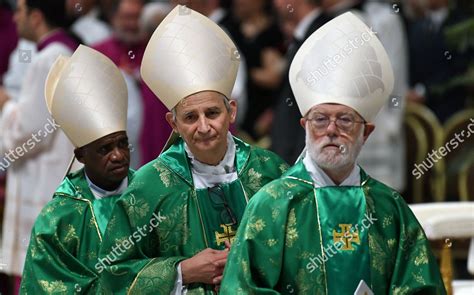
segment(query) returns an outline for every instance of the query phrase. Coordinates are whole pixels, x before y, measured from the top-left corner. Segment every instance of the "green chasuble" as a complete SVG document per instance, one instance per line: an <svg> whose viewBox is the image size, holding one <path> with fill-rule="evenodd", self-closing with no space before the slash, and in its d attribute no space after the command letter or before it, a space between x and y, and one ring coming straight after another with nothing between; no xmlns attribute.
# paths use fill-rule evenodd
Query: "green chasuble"
<svg viewBox="0 0 474 295"><path fill-rule="evenodd" d="M301 160L280 178L268 184L254 196L248 205L227 261L220 294L343 294L352 295L362 279L377 295L386 294L446 294L438 267L422 228L405 202L397 192L368 176L361 169L361 186L334 186L315 188L313 182Z"/></svg>
<svg viewBox="0 0 474 295"><path fill-rule="evenodd" d="M194 187L190 163L182 139L177 140L171 147L156 159L142 167L136 174L128 189L116 203L100 252L100 259L107 268L101 275L102 286L109 292L115 294L131 293L148 294L168 294L173 290L177 274L177 266L179 262L190 257L207 248L224 249L224 242L233 240L248 200L265 184L280 177L288 167L278 156L271 152L255 147L250 146L234 137L236 147L235 166L238 178L232 182L219 185L218 190L198 189ZM210 294L215 286L199 284L187 285L188 294ZM238 223L233 225L231 214Z"/></svg>
<svg viewBox="0 0 474 295"><path fill-rule="evenodd" d="M67 175L56 191L52 199L42 210L35 222L32 232L22 277L20 293L25 294L78 294L95 293L100 290L98 276L98 253L105 229L114 205L120 195L108 196L100 199L96 199L89 188L83 169ZM130 182L134 172L130 170L128 176Z"/></svg>

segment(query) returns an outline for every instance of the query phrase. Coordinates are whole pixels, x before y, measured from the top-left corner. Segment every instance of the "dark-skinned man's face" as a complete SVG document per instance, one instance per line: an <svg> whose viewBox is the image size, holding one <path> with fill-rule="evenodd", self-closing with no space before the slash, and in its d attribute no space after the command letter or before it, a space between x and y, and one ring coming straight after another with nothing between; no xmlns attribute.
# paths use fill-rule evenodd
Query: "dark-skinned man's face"
<svg viewBox="0 0 474 295"><path fill-rule="evenodd" d="M74 151L77 159L84 164L87 175L94 184L106 190L113 190L117 188L125 177L127 177L130 161L130 155L128 139L125 131L121 131L103 137L85 146L78 148Z"/></svg>

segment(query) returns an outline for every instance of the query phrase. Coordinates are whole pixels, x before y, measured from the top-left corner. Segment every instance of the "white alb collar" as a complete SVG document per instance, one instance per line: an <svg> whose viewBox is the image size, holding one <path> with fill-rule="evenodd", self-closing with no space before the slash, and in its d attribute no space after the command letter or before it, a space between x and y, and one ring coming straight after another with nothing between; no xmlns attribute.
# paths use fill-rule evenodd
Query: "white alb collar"
<svg viewBox="0 0 474 295"><path fill-rule="evenodd" d="M87 174L84 169L84 173L89 187L91 191L96 199L100 199L106 197L114 195L122 194L126 189L128 186L128 176L124 178L118 188L112 191L108 191L101 188L93 183L87 175Z"/></svg>
<svg viewBox="0 0 474 295"><path fill-rule="evenodd" d="M227 132L227 149L224 157L216 166L205 164L197 160L192 153L186 143L184 143L186 153L191 161L191 169L194 185L197 188L203 188L212 187L221 183L228 183L237 179L237 174L234 162L235 162L236 144L230 132Z"/></svg>
<svg viewBox="0 0 474 295"><path fill-rule="evenodd" d="M430 11L428 14L428 16L431 20L434 25L436 26L436 30L440 30L439 29L444 22L448 16L449 12L449 9L446 7L444 7L437 10Z"/></svg>

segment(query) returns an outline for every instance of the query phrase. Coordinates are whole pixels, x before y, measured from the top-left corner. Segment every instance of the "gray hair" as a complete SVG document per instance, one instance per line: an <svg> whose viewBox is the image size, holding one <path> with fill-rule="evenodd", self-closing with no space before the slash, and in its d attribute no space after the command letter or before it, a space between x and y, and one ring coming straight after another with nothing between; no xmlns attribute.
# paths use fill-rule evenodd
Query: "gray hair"
<svg viewBox="0 0 474 295"><path fill-rule="evenodd" d="M222 98L226 109L230 114L231 108L229 101L225 95L221 94L220 95ZM171 109L171 112L173 116L173 121L177 122L176 121L177 113L176 109L177 105Z"/></svg>

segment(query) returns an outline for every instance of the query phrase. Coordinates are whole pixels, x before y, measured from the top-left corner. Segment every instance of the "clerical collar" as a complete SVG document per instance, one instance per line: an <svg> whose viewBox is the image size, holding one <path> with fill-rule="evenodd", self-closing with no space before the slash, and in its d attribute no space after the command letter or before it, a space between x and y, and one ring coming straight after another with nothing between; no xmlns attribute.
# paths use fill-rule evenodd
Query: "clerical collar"
<svg viewBox="0 0 474 295"><path fill-rule="evenodd" d="M108 191L99 187L92 182L84 170L84 174L86 178L89 187L91 191L96 199L100 199L108 196L121 194L125 191L128 186L128 177L125 177L122 181L118 188L112 191Z"/></svg>
<svg viewBox="0 0 474 295"><path fill-rule="evenodd" d="M316 165L307 152L303 160L303 164L309 173L314 182L314 186L317 188L331 186L337 186L329 176L317 165ZM353 170L349 175L339 186L360 186L360 169L358 165L355 165Z"/></svg>
<svg viewBox="0 0 474 295"><path fill-rule="evenodd" d="M448 16L449 12L449 9L446 7L444 7L439 9L431 11L428 12L428 16L431 21L434 25L436 29L436 31L438 31Z"/></svg>
<svg viewBox="0 0 474 295"><path fill-rule="evenodd" d="M186 143L184 143L185 151L191 162L191 169L194 185L197 188L203 188L212 187L221 183L227 183L237 179L237 174L234 163L235 161L236 145L230 131L227 134L227 149L224 158L215 166L203 163L196 159L190 150Z"/></svg>
<svg viewBox="0 0 474 295"><path fill-rule="evenodd" d="M300 21L296 27L293 35L295 39L300 41L304 41L305 36L312 22L321 14L321 10L319 8L315 8Z"/></svg>

